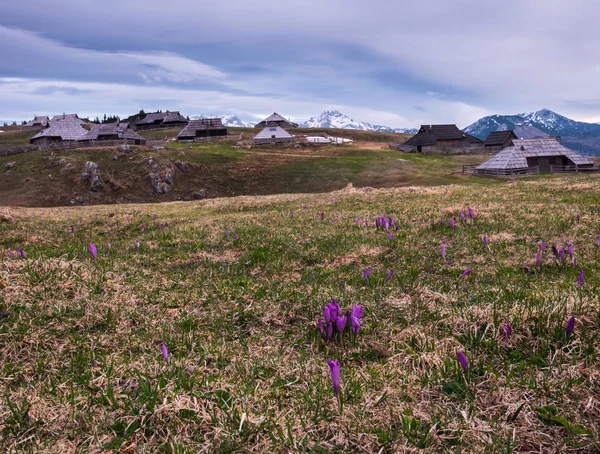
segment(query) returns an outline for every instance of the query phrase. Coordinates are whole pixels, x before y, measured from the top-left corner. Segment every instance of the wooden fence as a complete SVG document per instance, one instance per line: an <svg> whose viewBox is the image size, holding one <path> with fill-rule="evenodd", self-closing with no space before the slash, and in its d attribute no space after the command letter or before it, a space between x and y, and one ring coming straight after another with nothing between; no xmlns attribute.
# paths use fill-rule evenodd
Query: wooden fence
<svg viewBox="0 0 600 454"><path fill-rule="evenodd" d="M473 174L477 176L489 176L501 178L511 178L521 176L526 176L539 175L539 165L534 167L525 168L517 169L474 169Z"/></svg>
<svg viewBox="0 0 600 454"><path fill-rule="evenodd" d="M569 173L596 172L600 171L600 168L597 166L585 166L571 165L561 166L552 165L550 168L550 173Z"/></svg>
<svg viewBox="0 0 600 454"><path fill-rule="evenodd" d="M477 165L463 165L462 168L462 174L474 174L476 166Z"/></svg>

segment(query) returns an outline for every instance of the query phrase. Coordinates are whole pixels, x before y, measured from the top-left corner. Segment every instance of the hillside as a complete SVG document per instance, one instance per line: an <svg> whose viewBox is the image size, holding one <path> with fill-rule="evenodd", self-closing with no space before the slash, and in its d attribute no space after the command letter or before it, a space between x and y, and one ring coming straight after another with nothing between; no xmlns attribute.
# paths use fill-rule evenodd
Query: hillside
<svg viewBox="0 0 600 454"><path fill-rule="evenodd" d="M572 149L587 155L600 156L600 124L580 122L573 120L546 109L535 112L512 115L496 115L485 117L466 127L464 131L483 140L493 131L502 130L515 130L519 137L532 138L548 135L561 137L563 144Z"/></svg>
<svg viewBox="0 0 600 454"><path fill-rule="evenodd" d="M599 246L598 176L573 175L567 178L541 179L492 186L347 190L324 194L245 197L185 203L2 210L0 226L0 352L2 359L2 400L0 407L1 452L163 452L167 453L226 452L427 452L567 452L590 453L599 452L600 387ZM331 340L323 339L317 322L339 313L331 298L355 318L331 325ZM329 359L339 366L339 401L331 383ZM573 243L572 257L554 258L551 245L567 249ZM376 228L375 218L386 214L398 228ZM474 220L457 221L471 207ZM90 242L96 246L96 259L89 252ZM541 241L549 245L542 255Z"/></svg>
<svg viewBox="0 0 600 454"><path fill-rule="evenodd" d="M247 195L323 192L345 188L350 183L356 187L392 187L417 184L434 185L462 182L469 184L496 184L492 181L461 175L462 165L482 163L486 156L425 156L402 153L388 149L389 142L408 137L396 134L364 131L319 129L301 130L315 134L322 131L356 140L351 145L337 146L333 145L286 148L250 149L236 146L236 140L226 140L205 144L181 144L170 141L162 143L158 149L151 147L131 147L131 153L123 153L116 147L55 151L41 151L0 158L0 170L4 171L7 162L17 162L13 170L0 173L0 194L4 205L43 206L172 201L192 199L193 193L204 190L208 198ZM155 172L152 166L157 166L159 170L172 169L175 181L171 191L166 194L156 194L149 181L149 174ZM100 175L106 184L101 191L92 191L89 184L81 180L86 161L98 163ZM143 131L142 135L153 139L173 137L179 130ZM245 144L249 142L255 130L230 128L231 133L242 134ZM14 141L7 135L0 140Z"/></svg>

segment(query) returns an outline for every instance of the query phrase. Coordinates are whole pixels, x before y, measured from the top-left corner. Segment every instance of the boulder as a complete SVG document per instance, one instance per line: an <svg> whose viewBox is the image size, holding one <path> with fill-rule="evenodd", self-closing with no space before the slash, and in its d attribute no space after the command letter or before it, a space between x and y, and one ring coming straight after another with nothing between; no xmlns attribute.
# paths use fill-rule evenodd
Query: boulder
<svg viewBox="0 0 600 454"><path fill-rule="evenodd" d="M98 164L94 162L90 161L86 162L84 171L82 174L82 180L85 182L89 182L90 188L94 192L102 190L104 187L104 182L100 176Z"/></svg>
<svg viewBox="0 0 600 454"><path fill-rule="evenodd" d="M192 194L192 199L196 200L200 200L205 198L206 196L205 190L203 189L199 189L201 190L195 191Z"/></svg>
<svg viewBox="0 0 600 454"><path fill-rule="evenodd" d="M153 167L153 172L148 174L148 179L156 194L165 194L169 192L174 185L175 174L176 168L172 163L168 163L161 166L157 166Z"/></svg>
<svg viewBox="0 0 600 454"><path fill-rule="evenodd" d="M184 161L181 161L177 160L179 161L174 161L175 166L182 172L186 172L188 169L188 163Z"/></svg>
<svg viewBox="0 0 600 454"><path fill-rule="evenodd" d="M13 169L16 165L17 164L16 161L10 161L12 162L8 162L5 166L5 170L8 171Z"/></svg>

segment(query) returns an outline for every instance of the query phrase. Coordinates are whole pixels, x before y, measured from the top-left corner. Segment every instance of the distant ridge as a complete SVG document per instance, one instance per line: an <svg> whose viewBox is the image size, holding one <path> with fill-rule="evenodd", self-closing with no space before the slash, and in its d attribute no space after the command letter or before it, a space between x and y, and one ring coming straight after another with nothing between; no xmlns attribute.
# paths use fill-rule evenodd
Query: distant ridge
<svg viewBox="0 0 600 454"><path fill-rule="evenodd" d="M514 130L516 135L520 138L536 138L550 136L560 136L563 144L568 147L585 155L600 156L600 124L579 122L560 115L548 109L542 109L535 112L510 115L494 115L485 117L466 127L463 131L474 136L484 140L490 132L501 130Z"/></svg>

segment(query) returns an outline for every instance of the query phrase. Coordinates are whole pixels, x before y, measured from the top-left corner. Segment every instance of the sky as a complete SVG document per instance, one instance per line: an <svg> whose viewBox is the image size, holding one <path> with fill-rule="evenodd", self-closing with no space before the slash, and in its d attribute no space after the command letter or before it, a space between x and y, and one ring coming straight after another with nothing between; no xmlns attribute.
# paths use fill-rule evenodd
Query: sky
<svg viewBox="0 0 600 454"><path fill-rule="evenodd" d="M245 121L258 121L275 111L297 122L335 108L356 120L394 127L417 127L421 124L456 123L461 129L485 115L527 112L547 108L579 121L600 122L600 29L596 23L600 13L600 2L589 0L451 0L388 1L314 0L275 2L263 0L230 0L223 2L192 0L29 0L27 8L12 0L0 1L0 121L25 120L34 116L77 112L82 118L114 114L124 118L139 111L178 110L185 115L234 114Z"/></svg>

